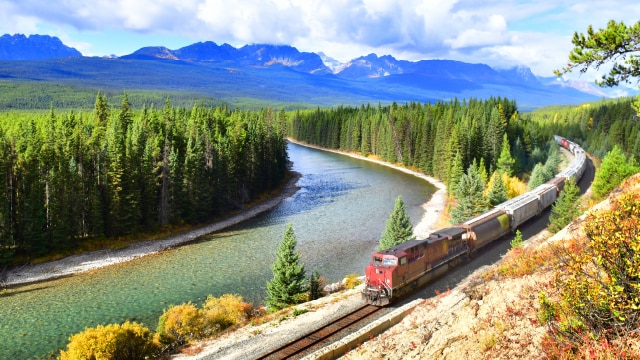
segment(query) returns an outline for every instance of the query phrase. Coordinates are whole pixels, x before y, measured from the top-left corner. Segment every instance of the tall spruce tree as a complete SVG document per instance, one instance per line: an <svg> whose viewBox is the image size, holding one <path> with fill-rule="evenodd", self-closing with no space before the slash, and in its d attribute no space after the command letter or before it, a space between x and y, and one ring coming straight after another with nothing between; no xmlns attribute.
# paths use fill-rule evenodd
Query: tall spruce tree
<svg viewBox="0 0 640 360"><path fill-rule="evenodd" d="M457 202L456 206L451 212L451 223L456 224L462 222L482 213L488 209L487 202L484 197L484 191L485 185L478 171L478 167L475 162L467 169L467 173L462 176L459 183L455 194L455 198Z"/></svg>
<svg viewBox="0 0 640 360"><path fill-rule="evenodd" d="M274 310L279 310L284 308L289 305L295 304L300 302L301 295L308 291L308 282L305 271L304 266L300 261L300 254L295 251L297 240L292 225L289 226L284 235L283 241L280 243L275 261L272 267L273 275L273 279L267 283L267 297L265 301L268 308Z"/></svg>
<svg viewBox="0 0 640 360"><path fill-rule="evenodd" d="M500 155L497 161L498 169L512 177L514 171L515 160L512 156L510 150L510 146L506 132L503 136L502 147Z"/></svg>
<svg viewBox="0 0 640 360"><path fill-rule="evenodd" d="M499 204L508 200L507 188L503 180L501 171L496 171L492 176L491 181L492 185L487 195L487 199L491 206L495 206Z"/></svg>
<svg viewBox="0 0 640 360"><path fill-rule="evenodd" d="M462 157L459 151L458 151L453 159L453 163L449 171L448 178L447 186L449 194L455 194L456 190L461 177L464 173L464 167Z"/></svg>
<svg viewBox="0 0 640 360"><path fill-rule="evenodd" d="M549 229L553 234L559 231L567 225L580 214L580 209L576 205L579 195L579 189L574 181L571 177L565 183L564 189L560 194L556 202L552 206L551 213L549 217Z"/></svg>
<svg viewBox="0 0 640 360"><path fill-rule="evenodd" d="M386 223L386 227L381 237L379 249L385 250L397 245L416 238L413 233L413 227L412 225L404 203L400 195L396 200L394 208L389 218Z"/></svg>

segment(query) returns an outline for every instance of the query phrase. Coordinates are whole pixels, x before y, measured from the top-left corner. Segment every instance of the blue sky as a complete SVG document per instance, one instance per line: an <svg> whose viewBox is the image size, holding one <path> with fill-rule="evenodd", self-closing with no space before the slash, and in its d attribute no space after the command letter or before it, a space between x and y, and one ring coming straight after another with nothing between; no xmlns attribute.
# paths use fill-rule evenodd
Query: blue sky
<svg viewBox="0 0 640 360"><path fill-rule="evenodd" d="M601 29L611 18L631 25L640 19L640 2L625 0L589 1L537 0L522 1L508 0L240 0L233 1L205 0L82 0L0 0L0 33L45 34L59 37L64 43L77 49L87 56L125 55L145 46L164 46L175 49L200 41L213 41L219 44L228 43L236 47L253 43L264 43L293 45L302 51L322 52L341 61L372 53L413 61L424 59L450 59L474 63L484 63L497 68L526 65L538 76L552 76L552 70L563 66L572 47L571 40L574 31L584 32L589 24ZM595 75L586 73L581 79L591 81Z"/></svg>

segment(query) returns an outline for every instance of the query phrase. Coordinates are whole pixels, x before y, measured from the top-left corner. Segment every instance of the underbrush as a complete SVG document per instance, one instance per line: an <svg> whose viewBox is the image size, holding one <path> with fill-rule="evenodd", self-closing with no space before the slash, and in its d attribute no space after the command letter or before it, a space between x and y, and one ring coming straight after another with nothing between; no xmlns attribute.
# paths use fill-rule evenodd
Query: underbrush
<svg viewBox="0 0 640 360"><path fill-rule="evenodd" d="M538 318L548 326L543 348L547 357L551 359L640 359L640 228L640 195L635 192L627 192L612 200L611 209L588 214L584 227L584 237L567 240L556 266L554 285L555 291L551 295L541 291L539 300L540 308Z"/></svg>
<svg viewBox="0 0 640 360"><path fill-rule="evenodd" d="M505 255L500 266L484 274L486 278L501 277L521 277L532 274L542 269L551 267L557 264L557 259L558 249L550 245L539 247L514 247Z"/></svg>

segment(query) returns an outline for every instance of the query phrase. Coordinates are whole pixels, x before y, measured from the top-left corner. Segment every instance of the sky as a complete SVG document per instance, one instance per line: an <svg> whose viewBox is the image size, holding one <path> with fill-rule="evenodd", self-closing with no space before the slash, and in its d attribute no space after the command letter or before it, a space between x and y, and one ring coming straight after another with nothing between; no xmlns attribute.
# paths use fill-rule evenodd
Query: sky
<svg viewBox="0 0 640 360"><path fill-rule="evenodd" d="M213 41L219 44L227 43L236 47L261 43L295 46L299 51L320 52L343 62L368 54L391 55L400 60L446 59L487 64L495 68L507 68L519 65L527 65L537 76L553 76L553 70L565 66L572 47L571 41L574 31L586 32L587 27L604 28L610 19L630 25L640 20L640 0L597 0L575 1L553 0L258 0L47 0L0 0L0 34L35 34L57 36L67 45L76 48L85 56L126 55L146 46L164 46L173 50L201 41ZM568 76L591 81L597 76L593 71L582 75L578 73Z"/></svg>

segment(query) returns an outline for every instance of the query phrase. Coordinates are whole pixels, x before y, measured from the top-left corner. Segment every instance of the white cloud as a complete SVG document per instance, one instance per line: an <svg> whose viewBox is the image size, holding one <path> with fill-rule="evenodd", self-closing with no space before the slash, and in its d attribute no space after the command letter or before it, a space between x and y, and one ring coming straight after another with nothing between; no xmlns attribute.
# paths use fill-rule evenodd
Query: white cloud
<svg viewBox="0 0 640 360"><path fill-rule="evenodd" d="M291 44L304 51L321 51L342 61L373 52L379 55L390 54L400 59L414 60L435 58L487 63L492 66L527 65L537 74L546 75L564 64L571 48L570 38L574 31L585 31L589 24L604 28L608 19L622 20L629 24L635 23L640 12L640 3L620 0L600 1L546 0L487 0L480 2L473 0L240 0L234 1L208 0L95 0L89 3L83 0L0 0L0 32L34 34L40 29L63 29L65 42L83 49L92 48L94 53L99 51L100 44L87 45L87 37L74 41L73 33L132 32L153 36L155 40L162 36L181 37L195 42L208 40L240 46L249 43ZM139 47L162 44L139 43ZM116 51L104 49L105 55Z"/></svg>
<svg viewBox="0 0 640 360"><path fill-rule="evenodd" d="M487 18L486 21L473 21L477 27L473 28L469 28L461 31L455 38L445 39L443 43L450 45L452 49L458 49L468 47L478 47L505 43L508 39L507 28L506 22L503 16L494 14ZM464 23L468 23L471 21L461 22Z"/></svg>

